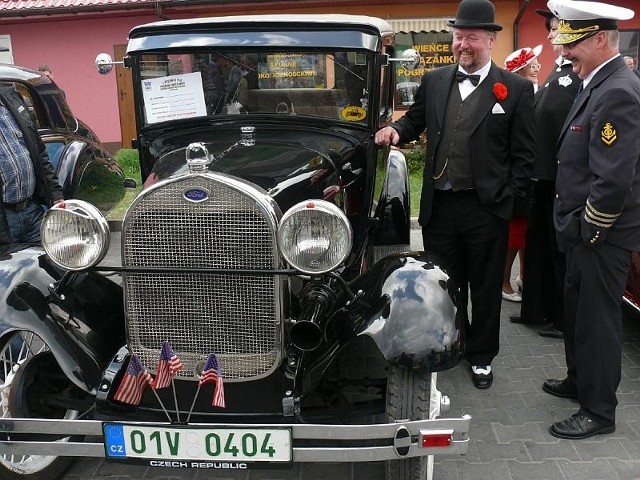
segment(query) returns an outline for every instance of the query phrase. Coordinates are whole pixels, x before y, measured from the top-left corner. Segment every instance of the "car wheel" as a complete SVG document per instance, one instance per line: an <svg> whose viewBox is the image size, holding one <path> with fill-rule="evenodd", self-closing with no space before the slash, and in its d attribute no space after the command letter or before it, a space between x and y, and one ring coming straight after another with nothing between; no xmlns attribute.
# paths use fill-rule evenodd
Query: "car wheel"
<svg viewBox="0 0 640 480"><path fill-rule="evenodd" d="M399 367L395 365L389 365L388 372L386 403L387 421L392 422L403 420L420 420L430 418L432 398L431 390L436 388L434 381L432 384L432 374L428 372L417 371ZM386 462L386 480L423 480L432 478L433 458L424 456Z"/></svg>
<svg viewBox="0 0 640 480"><path fill-rule="evenodd" d="M79 411L66 409L45 400L57 397L71 386L71 382L66 378L46 343L37 335L27 331L13 331L0 338L0 410L3 420L9 418L46 418L71 419L79 417ZM38 455L9 454L3 453L0 457L0 477L4 480L56 480L65 473L74 458ZM78 437L66 437L38 435L38 441L77 441ZM0 433L0 441L20 440L25 434Z"/></svg>

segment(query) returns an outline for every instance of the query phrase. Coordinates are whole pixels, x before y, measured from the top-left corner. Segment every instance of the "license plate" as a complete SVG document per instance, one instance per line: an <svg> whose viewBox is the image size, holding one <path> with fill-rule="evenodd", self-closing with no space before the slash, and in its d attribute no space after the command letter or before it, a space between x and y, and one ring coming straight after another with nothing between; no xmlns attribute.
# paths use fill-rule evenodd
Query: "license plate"
<svg viewBox="0 0 640 480"><path fill-rule="evenodd" d="M288 462L292 461L291 432L289 428L235 428L199 426L187 426L183 427L105 423L103 427L105 442L106 457L114 459L150 459L203 461L208 460L255 462Z"/></svg>

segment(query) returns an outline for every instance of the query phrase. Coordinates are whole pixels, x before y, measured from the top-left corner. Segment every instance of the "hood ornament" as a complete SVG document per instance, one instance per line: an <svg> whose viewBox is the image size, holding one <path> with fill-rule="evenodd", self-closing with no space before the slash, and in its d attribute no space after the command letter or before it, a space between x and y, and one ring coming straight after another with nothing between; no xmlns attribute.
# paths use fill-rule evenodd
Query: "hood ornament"
<svg viewBox="0 0 640 480"><path fill-rule="evenodd" d="M186 149L186 160L190 173L206 172L208 169L208 165L213 161L205 144L200 142L190 143Z"/></svg>

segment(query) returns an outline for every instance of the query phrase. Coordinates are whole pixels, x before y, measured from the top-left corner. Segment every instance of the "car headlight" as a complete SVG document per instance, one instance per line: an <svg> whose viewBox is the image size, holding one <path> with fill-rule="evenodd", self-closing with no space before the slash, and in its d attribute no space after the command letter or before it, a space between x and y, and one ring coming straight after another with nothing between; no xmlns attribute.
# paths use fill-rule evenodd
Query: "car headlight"
<svg viewBox="0 0 640 480"><path fill-rule="evenodd" d="M41 239L43 247L53 263L67 270L78 271L94 266L103 259L108 250L110 237L108 222L97 208L86 202L78 200L67 200L64 207L54 206L46 212L41 227Z"/></svg>
<svg viewBox="0 0 640 480"><path fill-rule="evenodd" d="M283 215L278 229L277 238L280 251L290 265L301 272L309 274L320 274L330 271L342 263L346 258L351 250L352 242L352 228L345 214L335 205L323 200L311 200L302 202L292 207Z"/></svg>

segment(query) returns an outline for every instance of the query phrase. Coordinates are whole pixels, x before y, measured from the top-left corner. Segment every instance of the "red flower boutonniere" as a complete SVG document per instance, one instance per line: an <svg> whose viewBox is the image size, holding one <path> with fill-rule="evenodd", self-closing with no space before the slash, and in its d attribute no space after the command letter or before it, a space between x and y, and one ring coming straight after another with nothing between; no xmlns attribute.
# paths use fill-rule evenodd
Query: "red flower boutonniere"
<svg viewBox="0 0 640 480"><path fill-rule="evenodd" d="M508 95L508 91L506 86L500 82L496 82L493 87L493 91L494 95L498 101L502 101L506 99Z"/></svg>

